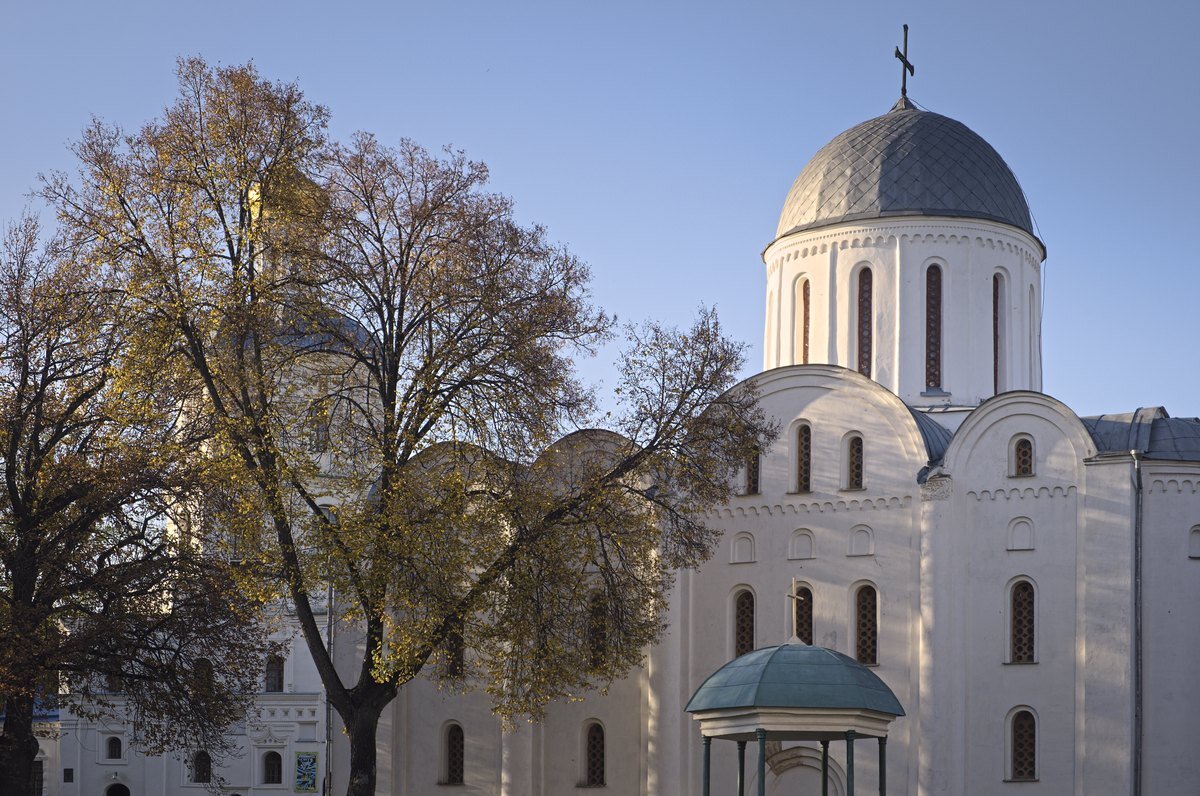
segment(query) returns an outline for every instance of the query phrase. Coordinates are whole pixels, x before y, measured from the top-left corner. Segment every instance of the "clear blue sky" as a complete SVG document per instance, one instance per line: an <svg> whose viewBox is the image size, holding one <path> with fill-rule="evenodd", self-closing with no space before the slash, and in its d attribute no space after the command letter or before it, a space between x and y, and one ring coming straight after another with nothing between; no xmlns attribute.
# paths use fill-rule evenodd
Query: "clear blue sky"
<svg viewBox="0 0 1200 796"><path fill-rule="evenodd" d="M1044 336L1045 389L1084 415L1162 404L1175 416L1200 415L1200 355L1197 351L1200 196L1200 4L1191 2L871 2L493 2L454 0L411 2L9 2L0 32L0 220L18 215L38 172L72 167L68 146L92 115L133 127L154 116L174 97L174 59L195 54L225 65L253 59L265 77L299 82L310 98L331 108L335 136L366 128L388 141L408 136L433 149L448 143L491 165L494 188L514 196L522 220L541 223L593 266L595 298L626 321L652 317L684 325L701 303L716 304L730 333L751 344L747 375L761 365L764 246L771 240L783 198L799 170L824 143L845 128L886 111L898 96L899 64L891 57L905 21L910 24L911 96L924 107L963 121L993 144L1020 178L1048 250ZM604 377L604 367L589 363L587 373Z"/></svg>

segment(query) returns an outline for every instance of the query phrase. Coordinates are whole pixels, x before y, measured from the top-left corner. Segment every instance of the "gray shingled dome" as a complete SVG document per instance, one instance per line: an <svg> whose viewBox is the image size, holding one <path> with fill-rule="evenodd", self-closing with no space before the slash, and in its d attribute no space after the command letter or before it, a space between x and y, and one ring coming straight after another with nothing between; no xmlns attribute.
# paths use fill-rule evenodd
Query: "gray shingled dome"
<svg viewBox="0 0 1200 796"><path fill-rule="evenodd" d="M895 716L906 714L889 688L872 671L848 656L827 648L790 643L756 650L730 661L709 677L695 692L685 710L692 713L713 710L744 708L808 708L868 710Z"/></svg>
<svg viewBox="0 0 1200 796"><path fill-rule="evenodd" d="M813 157L793 184L781 213L777 235L839 223L892 216L915 215L980 218L1008 224L1033 234L1029 208L1021 188L1007 164L985 140L961 123L935 113L919 110L903 99L886 114L859 124L835 137Z"/></svg>

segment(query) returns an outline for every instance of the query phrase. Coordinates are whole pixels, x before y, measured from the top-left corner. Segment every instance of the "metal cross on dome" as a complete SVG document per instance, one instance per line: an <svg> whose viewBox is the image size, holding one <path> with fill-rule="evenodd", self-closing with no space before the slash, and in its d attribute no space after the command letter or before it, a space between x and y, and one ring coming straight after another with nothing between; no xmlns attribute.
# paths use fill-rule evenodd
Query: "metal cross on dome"
<svg viewBox="0 0 1200 796"><path fill-rule="evenodd" d="M895 49L895 57L901 61L902 65L902 79L901 96L902 98L907 96L906 80L909 75L915 75L915 66L909 61L907 56L908 42L908 24L903 24L903 52L898 48Z"/></svg>

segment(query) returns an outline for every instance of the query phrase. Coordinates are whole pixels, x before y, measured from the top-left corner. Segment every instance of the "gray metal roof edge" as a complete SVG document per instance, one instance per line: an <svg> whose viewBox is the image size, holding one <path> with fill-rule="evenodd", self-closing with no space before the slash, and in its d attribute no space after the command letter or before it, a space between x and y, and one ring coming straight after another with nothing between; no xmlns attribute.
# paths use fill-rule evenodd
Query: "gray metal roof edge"
<svg viewBox="0 0 1200 796"><path fill-rule="evenodd" d="M763 248L763 253L776 242L792 235L850 222L887 218L930 217L992 221L1022 231L1031 237L1041 248L1043 260L1047 253L1046 245L1031 229L1027 229L1015 224L1011 220L984 213L975 213L971 211L958 209L951 211L947 210L929 209L888 211L849 214L829 219L820 220L796 226L777 236Z"/></svg>
<svg viewBox="0 0 1200 796"><path fill-rule="evenodd" d="M1096 445L1098 453L1122 453L1135 452L1143 454L1149 451L1154 420L1169 418L1165 408L1159 407L1140 407L1132 413L1113 413L1080 417L1081 421Z"/></svg>
<svg viewBox="0 0 1200 796"><path fill-rule="evenodd" d="M937 466L941 463L953 437L953 432L936 421L926 413L906 404L906 406L916 422L925 444L928 455L928 466Z"/></svg>

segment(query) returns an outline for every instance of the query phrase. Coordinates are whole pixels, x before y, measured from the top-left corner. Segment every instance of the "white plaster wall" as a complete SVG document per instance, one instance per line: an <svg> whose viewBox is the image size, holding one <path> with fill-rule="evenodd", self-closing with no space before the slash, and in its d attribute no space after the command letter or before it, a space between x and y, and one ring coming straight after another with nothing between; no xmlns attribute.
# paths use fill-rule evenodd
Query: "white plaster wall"
<svg viewBox="0 0 1200 796"><path fill-rule="evenodd" d="M1040 334L1041 244L1021 230L989 221L922 217L902 219L892 218L838 225L784 236L767 247L763 256L767 269L767 302L764 338L764 369L802 363L796 329L802 321L793 289L799 279L810 280L810 363L829 363L857 370L856 327L857 298L855 274L864 264L872 267L874 328L872 378L914 406L973 406L995 393L993 375L992 276L1000 270L1006 276L1005 354L1001 390L1041 390ZM934 262L943 268L942 367L942 394L925 394L925 269ZM1034 291L1034 312L1030 313L1029 292Z"/></svg>
<svg viewBox="0 0 1200 796"><path fill-rule="evenodd" d="M1077 793L1132 792L1133 689L1133 529L1135 498L1132 461L1128 457L1093 459L1086 465L1086 480L1084 524L1079 542L1083 572L1081 623L1084 629L1083 647L1079 653L1083 689L1077 689L1083 706L1084 722L1077 736Z"/></svg>
<svg viewBox="0 0 1200 796"><path fill-rule="evenodd" d="M42 762L43 768L43 790L41 796L59 796L60 792L62 776L62 767L60 763L60 745L53 736L39 737L39 751L36 759ZM52 727L45 727L47 731L52 731Z"/></svg>
<svg viewBox="0 0 1200 796"><path fill-rule="evenodd" d="M491 712L491 699L482 691L453 692L424 677L406 685L381 719L377 747L379 751L378 792L402 796L463 792L491 796L544 796L573 792L582 777L582 736L586 722L597 719L606 730L606 779L608 792L626 794L647 793L646 786L648 671L640 670L613 684L608 693L582 692L577 701L552 704L542 722L532 725L520 719L513 730L503 731L499 720ZM465 730L464 785L441 786L444 763L443 732L449 722L456 722ZM344 740L339 737L335 771L336 788L344 788L349 754Z"/></svg>
<svg viewBox="0 0 1200 796"><path fill-rule="evenodd" d="M933 745L929 793L1005 793L1018 786L1024 792L1059 794L1077 792L1076 747L1082 720L1080 652L1084 649L1080 610L1082 578L1078 546L1083 524L1079 494L1085 489L1083 460L1096 452L1075 414L1047 396L1032 393L1007 393L985 403L960 426L945 460L944 472L951 481L950 494L930 530L935 548L929 621L933 628L930 688L924 699L933 701L928 727ZM1035 664L1009 664L1010 588L1017 579L1031 580L1035 588ZM1020 708L1029 708L1037 719L1037 782L1009 785L1009 717ZM1010 443L1016 435L1028 435L1034 441L1035 473L1031 478L1010 476ZM1033 525L1034 549L1009 550L1009 529L1015 520Z"/></svg>
<svg viewBox="0 0 1200 796"><path fill-rule="evenodd" d="M1143 793L1154 796L1186 792L1200 782L1200 755L1196 755L1196 738L1200 736L1200 690L1196 687L1200 656L1200 625L1197 621L1197 608L1200 604L1200 559L1189 558L1188 539L1190 530L1200 524L1200 465L1192 463L1146 462L1144 473L1143 578L1144 740Z"/></svg>
<svg viewBox="0 0 1200 796"><path fill-rule="evenodd" d="M879 675L907 708L915 705L917 614L917 474L928 458L910 413L894 396L858 374L825 365L775 369L757 377L764 409L781 423L783 433L762 459L761 494L734 498L728 506L709 516L709 522L725 530L725 540L716 556L689 579L689 608L692 618L684 678L689 693L733 655L733 595L743 586L756 593L756 647L785 643L791 636L791 613L787 596L793 576L814 590L814 642L853 655L853 596L856 586L869 582L877 587L879 610ZM898 793L916 781L908 718L893 723L888 748L889 788ZM809 420L812 430L812 493L794 494L794 420ZM844 437L851 430L863 434L865 459L864 490L843 490ZM714 792L732 792L736 775L736 744L713 743ZM877 750L874 740L862 740L857 747L856 785L867 793L877 786ZM738 532L754 535L756 561L731 564L728 541ZM788 559L788 546L794 532L802 528L812 532L815 556L810 559ZM874 533L873 555L849 556L850 532L864 525ZM689 793L699 793L699 732L693 725L686 748L693 750ZM844 762L843 744L833 744L830 754L839 766ZM754 758L753 749L748 749L748 773Z"/></svg>

